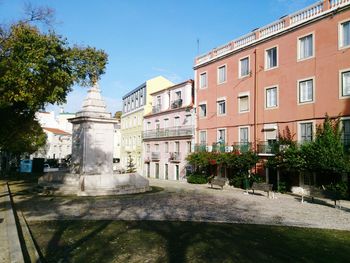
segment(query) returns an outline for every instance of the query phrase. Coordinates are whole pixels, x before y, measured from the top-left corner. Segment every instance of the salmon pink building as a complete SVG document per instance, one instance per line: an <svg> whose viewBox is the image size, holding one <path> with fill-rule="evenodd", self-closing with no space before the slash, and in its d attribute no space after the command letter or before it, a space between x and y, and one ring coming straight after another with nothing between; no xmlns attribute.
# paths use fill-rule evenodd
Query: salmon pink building
<svg viewBox="0 0 350 263"><path fill-rule="evenodd" d="M195 73L196 108L197 112L196 144L210 151L214 145L224 145L226 152L237 147L242 150L250 148L256 151L263 157L273 154L273 145L278 139L278 134L288 127L298 142L313 141L317 124L323 122L326 113L333 118L341 115L344 144L349 144L350 140L350 0L323 0L293 14L288 15L268 25L264 26L196 58L194 67ZM304 184L302 178L300 184Z"/></svg>
<svg viewBox="0 0 350 263"><path fill-rule="evenodd" d="M194 116L193 105L194 95L193 80L189 80L182 83L172 86L160 91L152 93L152 112L144 117L143 145L144 147L144 176L168 180L182 180L186 174L186 163L185 159L187 154L191 152L194 145Z"/></svg>

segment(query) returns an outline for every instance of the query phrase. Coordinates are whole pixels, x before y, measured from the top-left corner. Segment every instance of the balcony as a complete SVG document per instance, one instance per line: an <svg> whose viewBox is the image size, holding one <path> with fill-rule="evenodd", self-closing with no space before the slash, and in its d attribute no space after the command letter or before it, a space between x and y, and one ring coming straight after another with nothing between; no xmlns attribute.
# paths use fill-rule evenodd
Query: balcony
<svg viewBox="0 0 350 263"><path fill-rule="evenodd" d="M251 150L252 150L252 144L249 142L236 142L234 143L233 143L232 147L234 152L245 153Z"/></svg>
<svg viewBox="0 0 350 263"><path fill-rule="evenodd" d="M161 112L161 104L157 105L152 107L152 113L157 113Z"/></svg>
<svg viewBox="0 0 350 263"><path fill-rule="evenodd" d="M252 146L251 143L247 142L245 143L234 143L230 146L223 144L213 144L209 146L204 143L203 143L196 145L195 146L195 152L220 152L224 153L224 152L228 153L232 152L239 153L244 153L249 151L252 150Z"/></svg>
<svg viewBox="0 0 350 263"><path fill-rule="evenodd" d="M160 152L152 152L151 155L151 160L154 161L159 161L160 159Z"/></svg>
<svg viewBox="0 0 350 263"><path fill-rule="evenodd" d="M179 152L172 152L170 153L169 154L169 161L172 162L181 162L181 153Z"/></svg>
<svg viewBox="0 0 350 263"><path fill-rule="evenodd" d="M182 99L178 99L176 100L171 102L171 109L181 108L182 106L182 101L183 103Z"/></svg>
<svg viewBox="0 0 350 263"><path fill-rule="evenodd" d="M284 145L280 145L278 142L259 142L257 145L257 153L261 155L273 155L279 152L280 148L282 149Z"/></svg>
<svg viewBox="0 0 350 263"><path fill-rule="evenodd" d="M159 138L176 137L191 136L195 133L194 132L193 126L184 126L182 127L175 127L158 129L145 131L143 133L143 139L155 139Z"/></svg>

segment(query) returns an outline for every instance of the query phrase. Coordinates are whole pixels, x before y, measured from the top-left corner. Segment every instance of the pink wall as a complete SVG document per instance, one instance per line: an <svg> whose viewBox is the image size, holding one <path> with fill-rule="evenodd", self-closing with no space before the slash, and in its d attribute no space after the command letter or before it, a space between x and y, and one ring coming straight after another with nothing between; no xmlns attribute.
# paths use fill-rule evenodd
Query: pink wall
<svg viewBox="0 0 350 263"><path fill-rule="evenodd" d="M227 143L238 142L238 126L245 125L254 125L254 86L256 80L257 86L257 108L256 113L257 133L257 140L264 141L264 134L261 130L264 123L278 123L279 129L283 129L287 124L291 129L293 133L297 133L297 121L322 118L326 112L331 116L350 116L350 99L339 99L339 70L350 69L350 48L338 50L338 26L339 22L350 19L350 11L348 10L323 19L269 40L230 56L201 67L196 70L196 83L197 105L202 101L207 101L207 117L203 119L197 117L198 123L197 130L207 130L207 137L208 145L216 141L216 129L220 127L227 127ZM302 105L297 104L297 80L314 77L315 90L313 103ZM297 61L297 41L298 37L314 32L315 56L304 61ZM265 96L264 88L278 84L279 91L278 96L279 104L277 109L264 110ZM264 50L278 45L278 68L266 71L264 69ZM250 68L253 74L243 79L238 79L238 65L239 59L246 56L250 56ZM250 91L250 112L238 114L238 93ZM216 116L216 102L218 97L226 97L226 116ZM224 63L227 67L227 81L223 84L217 85L217 68ZM199 75L206 71L208 75L208 89L198 89ZM254 126L250 130L250 137L252 142L254 135Z"/></svg>

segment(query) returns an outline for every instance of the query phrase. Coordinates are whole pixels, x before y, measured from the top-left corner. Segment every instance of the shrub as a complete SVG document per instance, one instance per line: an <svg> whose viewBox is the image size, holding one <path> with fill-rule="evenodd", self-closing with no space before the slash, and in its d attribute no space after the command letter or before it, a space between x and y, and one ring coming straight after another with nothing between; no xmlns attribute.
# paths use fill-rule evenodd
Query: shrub
<svg viewBox="0 0 350 263"><path fill-rule="evenodd" d="M344 199L348 198L348 187L346 183L342 181L341 182L334 184L327 185L326 188L327 190L332 192L333 193L336 200Z"/></svg>
<svg viewBox="0 0 350 263"><path fill-rule="evenodd" d="M192 174L187 177L187 182L193 184L204 184L208 183L208 179L205 175L199 174Z"/></svg>

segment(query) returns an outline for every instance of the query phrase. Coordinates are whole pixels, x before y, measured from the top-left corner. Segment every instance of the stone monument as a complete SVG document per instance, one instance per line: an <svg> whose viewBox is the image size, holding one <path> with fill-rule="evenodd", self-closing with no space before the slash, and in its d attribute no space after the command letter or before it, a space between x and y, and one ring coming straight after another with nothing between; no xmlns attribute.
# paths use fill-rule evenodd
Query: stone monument
<svg viewBox="0 0 350 263"><path fill-rule="evenodd" d="M150 189L148 180L136 173L126 174L113 174L113 142L114 124L118 122L117 120L112 118L110 113L107 112L105 103L101 96L100 90L97 83L89 89L88 94L83 103L82 110L76 114L76 117L68 120L73 124L72 147L72 165L70 174L55 174L53 173L45 175L39 179L39 184L44 185L50 185L65 193L70 193L74 192L78 195L94 196L101 195L129 194L134 193L144 192Z"/></svg>

